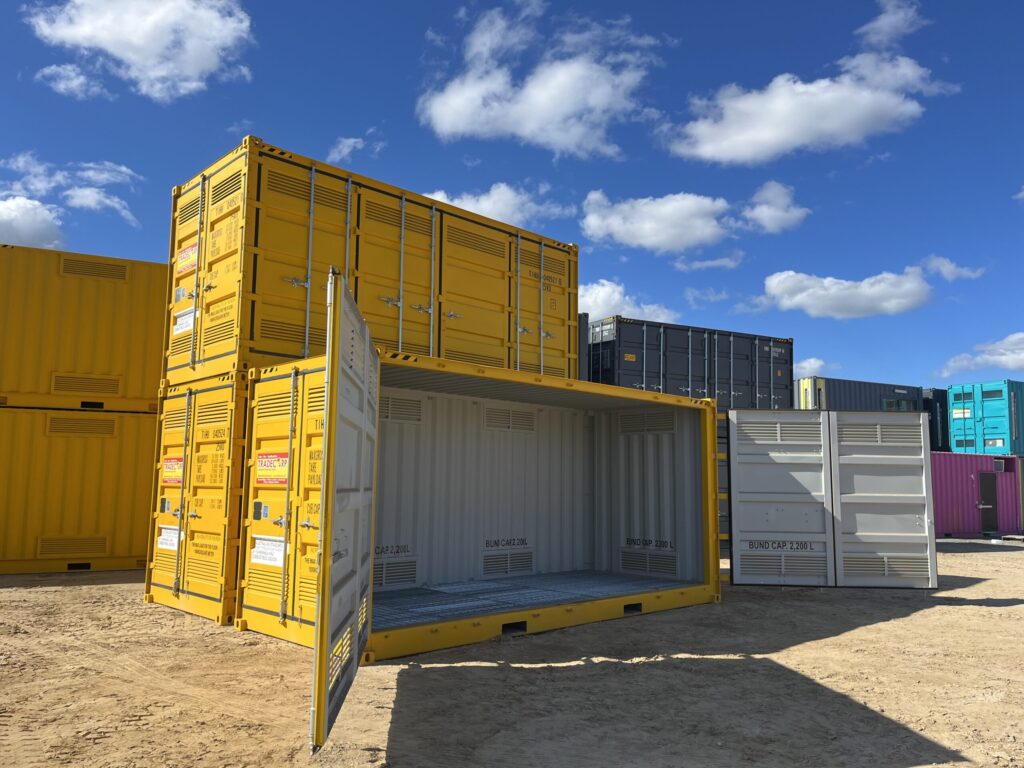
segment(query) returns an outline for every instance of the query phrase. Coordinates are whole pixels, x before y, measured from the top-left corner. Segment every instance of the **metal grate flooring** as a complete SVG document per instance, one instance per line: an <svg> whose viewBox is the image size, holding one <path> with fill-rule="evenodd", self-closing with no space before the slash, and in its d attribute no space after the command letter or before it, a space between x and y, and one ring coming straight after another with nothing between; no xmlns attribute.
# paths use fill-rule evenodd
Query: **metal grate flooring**
<svg viewBox="0 0 1024 768"><path fill-rule="evenodd" d="M377 631L496 613L671 589L690 585L686 582L644 576L592 571L572 571L450 583L426 588L415 588L373 592L373 630Z"/></svg>

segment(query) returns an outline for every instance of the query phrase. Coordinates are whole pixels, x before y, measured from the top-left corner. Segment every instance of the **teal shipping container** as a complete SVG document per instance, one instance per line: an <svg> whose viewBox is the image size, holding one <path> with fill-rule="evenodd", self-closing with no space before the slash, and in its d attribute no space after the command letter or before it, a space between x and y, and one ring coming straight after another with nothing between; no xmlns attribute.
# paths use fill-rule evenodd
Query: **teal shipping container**
<svg viewBox="0 0 1024 768"><path fill-rule="evenodd" d="M1024 382L1008 380L952 385L948 391L949 433L952 451L958 453L998 455L1024 455L1024 413L1021 408L1024 403Z"/></svg>

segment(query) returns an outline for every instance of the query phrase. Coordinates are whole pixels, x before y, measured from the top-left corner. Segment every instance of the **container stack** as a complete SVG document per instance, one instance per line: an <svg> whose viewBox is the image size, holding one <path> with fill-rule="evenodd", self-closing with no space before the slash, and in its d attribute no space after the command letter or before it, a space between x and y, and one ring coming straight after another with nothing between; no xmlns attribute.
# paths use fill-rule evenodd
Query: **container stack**
<svg viewBox="0 0 1024 768"><path fill-rule="evenodd" d="M624 390L581 381L576 248L250 139L174 193L169 309L153 542L147 587L148 599L225 623L313 646L325 587L324 546L340 546L355 585L369 562L367 590L356 589L347 639L343 655L385 658L482 640L511 631L530 632L718 599L713 406L700 399ZM330 478L374 464L370 481ZM337 514L352 515L351 526L336 532ZM376 495L376 522L365 501Z"/></svg>
<svg viewBox="0 0 1024 768"><path fill-rule="evenodd" d="M719 534L722 539L729 539L729 467L727 413L729 409L748 409L787 410L793 408L793 340L731 331L630 319L616 316L591 323L589 341L589 377L591 381L639 390L715 400L718 408L717 442L719 497Z"/></svg>
<svg viewBox="0 0 1024 768"><path fill-rule="evenodd" d="M14 573L138 568L146 565L147 515L152 484L150 459L155 441L160 342L167 268L159 264L58 251L0 245L0 422L0 529L0 573Z"/></svg>
<svg viewBox="0 0 1024 768"><path fill-rule="evenodd" d="M949 386L946 394L948 452L933 453L932 461L935 484L937 533L941 536L1017 535L1024 532L1022 513L1022 483L1019 457L1024 455L1024 382L1000 380Z"/></svg>

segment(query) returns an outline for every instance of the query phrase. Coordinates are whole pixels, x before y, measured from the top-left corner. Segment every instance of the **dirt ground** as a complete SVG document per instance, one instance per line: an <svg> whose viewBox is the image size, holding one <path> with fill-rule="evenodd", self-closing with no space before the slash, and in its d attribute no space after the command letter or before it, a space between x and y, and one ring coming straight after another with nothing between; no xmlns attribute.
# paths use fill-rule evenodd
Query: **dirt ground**
<svg viewBox="0 0 1024 768"><path fill-rule="evenodd" d="M394 766L861 766L875 768L933 765L1024 766L1024 547L944 543L940 545L940 590L933 592L902 590L835 590L725 587L723 602L538 635L524 636L362 668L327 747L311 761L306 748L311 651L249 633L239 633L166 608L141 603L141 572L0 577L0 766Z"/></svg>

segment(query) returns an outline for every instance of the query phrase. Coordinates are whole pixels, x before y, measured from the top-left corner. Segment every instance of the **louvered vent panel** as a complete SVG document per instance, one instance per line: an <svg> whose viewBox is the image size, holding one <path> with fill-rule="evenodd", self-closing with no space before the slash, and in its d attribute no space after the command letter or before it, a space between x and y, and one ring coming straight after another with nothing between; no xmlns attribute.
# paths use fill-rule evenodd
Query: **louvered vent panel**
<svg viewBox="0 0 1024 768"><path fill-rule="evenodd" d="M775 423L740 422L737 428L738 442L757 444L777 443L781 441L780 436L779 424Z"/></svg>
<svg viewBox="0 0 1024 768"><path fill-rule="evenodd" d="M417 580L417 560L412 558L407 560L375 562L373 572L374 586L382 587L406 584L415 584Z"/></svg>
<svg viewBox="0 0 1024 768"><path fill-rule="evenodd" d="M177 553L167 550L162 550L158 549L153 557L154 569L163 572L173 574L176 568L177 560Z"/></svg>
<svg viewBox="0 0 1024 768"><path fill-rule="evenodd" d="M173 430L184 429L185 424L186 414L184 409L168 411L164 413L164 430Z"/></svg>
<svg viewBox="0 0 1024 768"><path fill-rule="evenodd" d="M221 425L226 423L229 412L229 405L226 403L207 403L199 405L197 412L196 424L200 425Z"/></svg>
<svg viewBox="0 0 1024 768"><path fill-rule="evenodd" d="M534 568L534 553L531 551L521 551L519 552L510 552L508 558L508 570L510 574L519 573L526 573L533 572Z"/></svg>
<svg viewBox="0 0 1024 768"><path fill-rule="evenodd" d="M121 383L118 377L67 373L69 374L53 374L52 391L56 393L86 393L93 394L120 395Z"/></svg>
<svg viewBox="0 0 1024 768"><path fill-rule="evenodd" d="M190 351L192 342L192 335L183 333L173 337L170 346L170 351L172 355L186 354Z"/></svg>
<svg viewBox="0 0 1024 768"><path fill-rule="evenodd" d="M519 551L515 552L491 553L483 554L482 565L483 576L501 576L519 573L529 573L534 571L534 553L530 551Z"/></svg>
<svg viewBox="0 0 1024 768"><path fill-rule="evenodd" d="M422 401L416 399L386 396L380 399L379 414L381 418L390 421L413 423L422 423Z"/></svg>
<svg viewBox="0 0 1024 768"><path fill-rule="evenodd" d="M884 424L880 426L881 434L881 443L886 444L913 445L918 446L922 445L922 433L919 425L915 424L901 425L890 425Z"/></svg>
<svg viewBox="0 0 1024 768"><path fill-rule="evenodd" d="M221 571L219 561L215 560L209 560L193 557L188 558L187 575L187 581L193 581L195 580L215 584L219 582L221 575Z"/></svg>
<svg viewBox="0 0 1024 768"><path fill-rule="evenodd" d="M820 424L802 424L780 423L780 441L786 443L799 443L820 445L822 441Z"/></svg>
<svg viewBox="0 0 1024 768"><path fill-rule="evenodd" d="M324 386L319 386L310 388L307 394L307 411L314 413L319 413L323 411L325 402L325 390Z"/></svg>
<svg viewBox="0 0 1024 768"><path fill-rule="evenodd" d="M499 357L466 352L454 350L449 350L444 353L444 358L465 362L495 367L502 367L504 363L503 359ZM525 371L540 372L539 366L530 366L524 363L520 368Z"/></svg>
<svg viewBox="0 0 1024 768"><path fill-rule="evenodd" d="M783 567L785 575L827 577L827 556L823 554L814 554L812 555L783 555Z"/></svg>
<svg viewBox="0 0 1024 768"><path fill-rule="evenodd" d="M927 578L930 574L930 563L927 557L901 556L887 556L886 561L887 575L896 577L915 578Z"/></svg>
<svg viewBox="0 0 1024 768"><path fill-rule="evenodd" d="M562 276L566 275L566 262L562 259L553 257L547 252L545 252L543 268L544 274L550 274ZM521 250L520 255L520 264L527 267L533 267L539 271L541 267L539 253L531 251Z"/></svg>
<svg viewBox="0 0 1024 768"><path fill-rule="evenodd" d="M240 190L242 185L242 171L240 170L226 179L214 185L211 194L211 204L215 204L221 201Z"/></svg>
<svg viewBox="0 0 1024 768"><path fill-rule="evenodd" d="M298 198L308 202L310 195L310 183L308 178L304 179L299 179L274 171L269 171L267 181L267 190L273 192Z"/></svg>
<svg viewBox="0 0 1024 768"><path fill-rule="evenodd" d="M668 575L675 575L676 571L676 559L674 555L666 554L655 554L653 553L648 555L648 571L652 573L656 573Z"/></svg>
<svg viewBox="0 0 1024 768"><path fill-rule="evenodd" d="M347 627L339 641L331 651L329 662L328 679L333 682L339 678L352 661L352 636L351 627Z"/></svg>
<svg viewBox="0 0 1024 768"><path fill-rule="evenodd" d="M367 200L365 207L367 218L398 229L402 227L402 214L397 200L394 208L374 200ZM405 230L429 236L432 230L430 218L425 216L411 213L407 206L405 217Z"/></svg>
<svg viewBox="0 0 1024 768"><path fill-rule="evenodd" d="M368 608L368 597L364 596L360 602L360 605L358 619L358 628L359 632L362 632L367 622Z"/></svg>
<svg viewBox="0 0 1024 768"><path fill-rule="evenodd" d="M317 580L314 578L303 578L299 577L297 593L300 601L308 603L315 603L318 589Z"/></svg>
<svg viewBox="0 0 1024 768"><path fill-rule="evenodd" d="M622 550L620 554L620 566L622 570L645 572L648 570L647 559L646 553L626 550Z"/></svg>
<svg viewBox="0 0 1024 768"><path fill-rule="evenodd" d="M783 563L781 554L759 553L741 553L739 558L740 572L745 575L751 576L774 577L783 577Z"/></svg>
<svg viewBox="0 0 1024 768"><path fill-rule="evenodd" d="M880 577L886 575L886 570L885 557L878 555L845 555L843 558L843 565L844 571L847 575L857 577Z"/></svg>
<svg viewBox="0 0 1024 768"><path fill-rule="evenodd" d="M61 264L61 273L65 275L84 277L121 280L127 280L127 264L112 263L69 257L63 257Z"/></svg>
<svg viewBox="0 0 1024 768"><path fill-rule="evenodd" d="M485 428L490 430L505 431L533 432L536 428L536 412L513 409L486 407L484 416Z"/></svg>
<svg viewBox="0 0 1024 768"><path fill-rule="evenodd" d="M229 320L209 326L209 328L205 328L202 335L203 343L209 345L219 343L233 339L235 327L233 320Z"/></svg>
<svg viewBox="0 0 1024 768"><path fill-rule="evenodd" d="M197 195L193 200L179 206L177 222L180 225L198 217L200 206L200 197Z"/></svg>
<svg viewBox="0 0 1024 768"><path fill-rule="evenodd" d="M269 418L288 417L291 413L291 407L292 395L290 391L276 393L265 395L259 399L257 406L257 415L261 418Z"/></svg>
<svg viewBox="0 0 1024 768"><path fill-rule="evenodd" d="M271 596L277 596L280 594L282 573L281 569L270 570L265 566L256 567L250 566L249 570L246 576L247 585L246 590L253 593L261 594Z"/></svg>
<svg viewBox="0 0 1024 768"><path fill-rule="evenodd" d="M500 258L508 256L505 243L450 225L447 230L447 242Z"/></svg>
<svg viewBox="0 0 1024 768"><path fill-rule="evenodd" d="M51 435L91 437L111 437L115 435L116 429L116 422L114 418L107 418L99 417L85 418L66 416L58 416L50 415L47 421L47 433Z"/></svg>
<svg viewBox="0 0 1024 768"><path fill-rule="evenodd" d="M38 552L40 557L56 557L65 558L99 556L105 555L109 549L106 536L80 536L78 537L41 537L38 541Z"/></svg>
<svg viewBox="0 0 1024 768"><path fill-rule="evenodd" d="M838 431L838 438L840 443L847 444L869 444L876 445L880 443L880 434L878 425L864 424L839 424Z"/></svg>
<svg viewBox="0 0 1024 768"><path fill-rule="evenodd" d="M323 186L318 183L314 193L315 199L315 204L344 212L347 208L347 193L343 189L339 190Z"/></svg>
<svg viewBox="0 0 1024 768"><path fill-rule="evenodd" d="M539 364L530 363L526 362L521 362L519 368L522 372L537 373L541 373L541 369ZM461 359L459 358L453 358L456 359Z"/></svg>
<svg viewBox="0 0 1024 768"><path fill-rule="evenodd" d="M629 413L619 415L619 432L625 434L632 433L661 432L672 431L674 427L674 414L669 411Z"/></svg>

